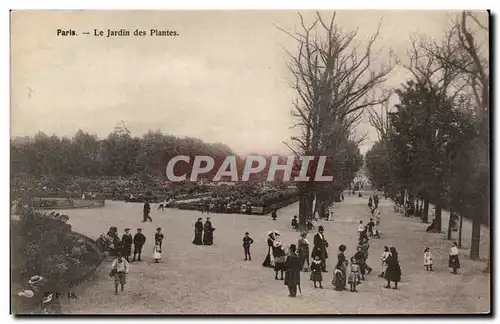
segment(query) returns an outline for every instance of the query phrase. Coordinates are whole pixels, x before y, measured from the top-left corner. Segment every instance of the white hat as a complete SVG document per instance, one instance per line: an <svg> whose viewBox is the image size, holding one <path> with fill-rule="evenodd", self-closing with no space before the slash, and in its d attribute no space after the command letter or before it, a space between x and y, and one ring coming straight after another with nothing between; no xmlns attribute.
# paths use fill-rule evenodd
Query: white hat
<svg viewBox="0 0 500 324"><path fill-rule="evenodd" d="M28 282L30 284L35 284L41 282L43 279L43 277L38 275L35 275L31 277Z"/></svg>

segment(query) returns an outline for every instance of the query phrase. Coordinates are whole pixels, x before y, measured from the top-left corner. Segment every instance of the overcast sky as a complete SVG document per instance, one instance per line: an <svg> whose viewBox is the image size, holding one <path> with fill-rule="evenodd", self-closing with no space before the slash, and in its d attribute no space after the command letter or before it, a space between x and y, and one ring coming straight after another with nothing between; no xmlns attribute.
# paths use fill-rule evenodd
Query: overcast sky
<svg viewBox="0 0 500 324"><path fill-rule="evenodd" d="M282 142L295 133L292 129L291 104L295 96L290 87L290 74L286 68L287 57L282 48L295 49L294 41L272 25L276 24L285 29L298 28L299 20L296 11L224 11L202 12L197 11L105 12L12 12L11 40L12 76L11 99L11 136L33 135L38 131L71 137L79 128L105 138L117 123L124 121L134 135L140 136L151 129L179 136L198 137L207 142L223 142L239 153L289 153ZM379 20L383 17L379 46L382 62L390 46L400 56L404 56L412 33L422 33L438 38L450 24L452 13L431 11L337 11L337 24L348 30L359 28L359 42L363 43L375 30ZM109 38L92 36L94 29L101 29L106 35L108 29L142 30L157 29L178 31L178 37L123 37ZM364 153L376 139L376 132L365 122L358 129L359 135L368 132L368 138L360 148ZM396 86L407 79L405 72L398 68L390 77L386 87ZM56 36L57 29L73 29L80 35L75 37ZM305 12L306 20L313 13Z"/></svg>

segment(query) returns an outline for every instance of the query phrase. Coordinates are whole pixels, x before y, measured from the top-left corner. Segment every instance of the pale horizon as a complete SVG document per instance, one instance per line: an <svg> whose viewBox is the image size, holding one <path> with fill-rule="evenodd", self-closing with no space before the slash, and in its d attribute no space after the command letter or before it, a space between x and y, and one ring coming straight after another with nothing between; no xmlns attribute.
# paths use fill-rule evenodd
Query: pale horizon
<svg viewBox="0 0 500 324"><path fill-rule="evenodd" d="M32 136L41 131L49 135L72 136L80 129L104 139L121 120L127 125L133 136L143 136L149 129L180 137L195 137L209 143L219 142L227 145L237 154L259 153L290 154L283 141L289 142L293 135L291 109L295 95L289 84L290 74L286 67L287 57L282 47L295 51L295 42L273 25L277 25L287 30L294 30L300 22L296 11L73 11L11 11L11 137ZM383 19L378 46L380 51L379 63L386 62L389 47L401 58L405 57L412 33L421 33L438 39L450 25L453 11L353 11L337 10L337 23L349 31L359 27L358 41L363 46L365 40L373 34L381 18ZM109 29L165 29L178 31L178 37L133 37L99 38L91 36L62 37L55 34L57 29L93 32L94 28L105 31ZM359 146L363 155L377 139L376 132L365 119L357 130L358 137L367 132L367 139ZM389 77L385 87L394 87L408 80L407 72L397 67ZM302 11L309 22L313 11ZM332 13L321 12L328 19Z"/></svg>

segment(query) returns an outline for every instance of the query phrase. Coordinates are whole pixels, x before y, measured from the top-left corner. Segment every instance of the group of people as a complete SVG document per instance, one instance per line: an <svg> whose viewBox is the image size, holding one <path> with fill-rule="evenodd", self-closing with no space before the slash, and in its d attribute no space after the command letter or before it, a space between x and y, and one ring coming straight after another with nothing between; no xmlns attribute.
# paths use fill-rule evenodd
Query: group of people
<svg viewBox="0 0 500 324"><path fill-rule="evenodd" d="M123 291L126 280L126 276L129 270L129 262L142 261L141 256L143 247L146 241L146 237L142 233L142 229L138 228L136 233L133 237L130 233L130 229L126 228L121 240L119 239L116 227L111 227L107 234L116 243L115 247L117 251L116 257L113 261L111 267L110 277L114 277L115 281L115 294L118 294L118 286L121 285L121 291ZM158 227L154 237L155 244L153 248L153 258L155 263L159 263L161 259L162 247L162 243L164 239L164 235L161 228ZM129 260L132 250L132 244L134 245L133 254L133 259Z"/></svg>
<svg viewBox="0 0 500 324"><path fill-rule="evenodd" d="M213 240L214 238L213 233L215 229L212 225L210 216L206 218L206 222L203 224L202 218L200 216L194 226L194 238L192 243L196 245L211 245L213 244Z"/></svg>

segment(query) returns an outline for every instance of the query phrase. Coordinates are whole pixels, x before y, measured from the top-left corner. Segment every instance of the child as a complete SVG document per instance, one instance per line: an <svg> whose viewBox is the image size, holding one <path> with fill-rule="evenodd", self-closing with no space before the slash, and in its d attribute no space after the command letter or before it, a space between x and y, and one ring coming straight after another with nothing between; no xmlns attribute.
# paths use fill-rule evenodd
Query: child
<svg viewBox="0 0 500 324"><path fill-rule="evenodd" d="M380 226L380 217L381 217L380 213L380 209L378 207L377 210L375 214L376 222L376 226Z"/></svg>
<svg viewBox="0 0 500 324"><path fill-rule="evenodd" d="M432 259L432 255L430 252L430 251L429 247L426 247L424 251L424 265L426 269L426 271L433 271L432 267L433 263Z"/></svg>
<svg viewBox="0 0 500 324"><path fill-rule="evenodd" d="M245 256L245 261L251 261L250 246L252 243L253 245L253 239L250 237L248 232L245 232L245 236L243 238L243 244Z"/></svg>
<svg viewBox="0 0 500 324"><path fill-rule="evenodd" d="M349 283L351 288L350 291L353 292L357 292L356 287L360 282L360 268L356 261L356 260L353 256L351 259L351 264L349 277L348 282Z"/></svg>
<svg viewBox="0 0 500 324"><path fill-rule="evenodd" d="M312 281L313 279L314 284L314 288L317 288L316 282L319 282L319 288L323 290L322 283L322 270L321 261L319 255L316 255L311 265L311 272L312 270L311 277Z"/></svg>
<svg viewBox="0 0 500 324"><path fill-rule="evenodd" d="M345 279L341 269L335 268L334 274L334 278L332 282L332 283L335 287L335 290L339 291L343 291L345 288Z"/></svg>
<svg viewBox="0 0 500 324"><path fill-rule="evenodd" d="M375 226L373 230L374 231L373 233L373 237L376 238L380 239L381 237L381 232L378 227L379 226Z"/></svg>
<svg viewBox="0 0 500 324"><path fill-rule="evenodd" d="M155 263L159 263L159 261L161 258L161 243L160 241L156 241L153 251L153 257L155 261Z"/></svg>

